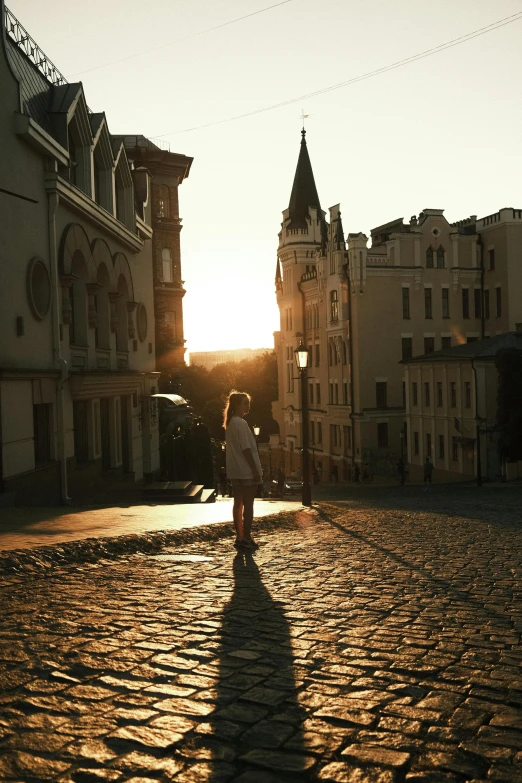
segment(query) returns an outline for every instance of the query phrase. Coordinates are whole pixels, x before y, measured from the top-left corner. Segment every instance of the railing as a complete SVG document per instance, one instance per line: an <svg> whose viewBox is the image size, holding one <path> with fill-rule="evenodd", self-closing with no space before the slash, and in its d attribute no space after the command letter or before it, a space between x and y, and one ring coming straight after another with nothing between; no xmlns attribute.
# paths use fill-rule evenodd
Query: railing
<svg viewBox="0 0 522 783"><path fill-rule="evenodd" d="M59 85L68 84L66 79L40 48L17 19L7 7L5 7L4 24L7 35L37 68L50 83L54 85Z"/></svg>

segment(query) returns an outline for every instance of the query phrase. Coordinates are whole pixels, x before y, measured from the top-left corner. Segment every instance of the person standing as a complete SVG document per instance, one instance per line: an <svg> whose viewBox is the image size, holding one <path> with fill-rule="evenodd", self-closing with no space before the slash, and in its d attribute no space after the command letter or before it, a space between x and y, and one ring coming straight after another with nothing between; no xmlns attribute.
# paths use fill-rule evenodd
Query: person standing
<svg viewBox="0 0 522 783"><path fill-rule="evenodd" d="M434 466L430 458L427 456L424 465L424 483L432 484L432 475L434 470Z"/></svg>
<svg viewBox="0 0 522 783"><path fill-rule="evenodd" d="M231 391L224 412L223 426L226 432L226 473L232 485L233 497L233 517L236 534L235 548L257 549L257 545L252 538L253 508L255 495L262 478L262 470L257 448L256 439L243 417L249 413L251 397L247 393Z"/></svg>

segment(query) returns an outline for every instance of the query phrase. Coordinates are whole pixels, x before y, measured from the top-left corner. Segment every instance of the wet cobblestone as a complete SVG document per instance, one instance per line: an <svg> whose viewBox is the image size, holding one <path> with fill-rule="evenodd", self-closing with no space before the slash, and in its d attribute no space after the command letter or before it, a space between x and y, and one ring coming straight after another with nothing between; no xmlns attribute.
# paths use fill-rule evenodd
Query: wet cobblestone
<svg viewBox="0 0 522 783"><path fill-rule="evenodd" d="M182 782L284 783L290 781L326 781L332 783L458 783L462 781L512 783L522 780L522 531L519 508L490 495L478 506L473 495L422 494L420 490L398 500L395 495L330 504L265 522L259 529L260 550L254 555L236 555L229 538L214 528L211 537L159 542L149 549L112 552L111 557L60 563L49 550L47 565L26 569L21 559L0 578L0 780L24 783L55 780L64 783L177 781Z"/></svg>

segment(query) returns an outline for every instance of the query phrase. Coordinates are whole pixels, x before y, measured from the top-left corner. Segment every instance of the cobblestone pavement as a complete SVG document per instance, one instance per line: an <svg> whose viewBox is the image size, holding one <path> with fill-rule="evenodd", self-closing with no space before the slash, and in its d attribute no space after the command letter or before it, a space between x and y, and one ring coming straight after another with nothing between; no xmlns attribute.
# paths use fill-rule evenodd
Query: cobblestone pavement
<svg viewBox="0 0 522 783"><path fill-rule="evenodd" d="M361 783L489 781L522 782L522 683L520 633L522 626L522 541L519 506L489 494L455 503L442 492L423 495L421 490L406 497L321 505L311 513L297 512L293 528L260 533L261 549L254 555L236 555L229 539L189 544L154 556L136 555L80 566L67 565L39 574L6 575L1 581L0 662L0 780L30 783L36 781L149 783L160 781L226 783L280 783L293 780Z"/></svg>

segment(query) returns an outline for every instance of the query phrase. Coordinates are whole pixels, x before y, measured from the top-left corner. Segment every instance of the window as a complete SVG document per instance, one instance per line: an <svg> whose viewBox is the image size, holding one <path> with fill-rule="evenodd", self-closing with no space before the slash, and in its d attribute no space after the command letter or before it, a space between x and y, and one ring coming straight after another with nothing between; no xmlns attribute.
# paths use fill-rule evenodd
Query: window
<svg viewBox="0 0 522 783"><path fill-rule="evenodd" d="M427 456L431 458L432 454L432 440L431 433L426 433L426 456Z"/></svg>
<svg viewBox="0 0 522 783"><path fill-rule="evenodd" d="M344 450L346 454L352 447L352 430L351 426L343 425Z"/></svg>
<svg viewBox="0 0 522 783"><path fill-rule="evenodd" d="M410 319L410 293L409 288L403 286L402 291L402 315L403 319Z"/></svg>
<svg viewBox="0 0 522 783"><path fill-rule="evenodd" d="M476 336L467 336L466 342L469 343L477 342L478 341L478 337Z"/></svg>
<svg viewBox="0 0 522 783"><path fill-rule="evenodd" d="M482 313L481 300L481 292L479 288L474 288L474 314L475 318L481 318Z"/></svg>
<svg viewBox="0 0 522 783"><path fill-rule="evenodd" d="M345 365L347 364L347 348L346 343L343 339L342 344L342 364Z"/></svg>
<svg viewBox="0 0 522 783"><path fill-rule="evenodd" d="M338 388L338 384L336 380L334 383L334 403L337 405L339 401Z"/></svg>
<svg viewBox="0 0 522 783"><path fill-rule="evenodd" d="M309 403L313 405L314 401L314 387L313 383L310 383L309 386Z"/></svg>
<svg viewBox="0 0 522 783"><path fill-rule="evenodd" d="M338 445L337 442L336 436L337 432L337 428L335 424L330 424L330 447L334 447Z"/></svg>
<svg viewBox="0 0 522 783"><path fill-rule="evenodd" d="M424 386L424 403L426 407L429 407L431 403L430 396L430 383L425 381Z"/></svg>
<svg viewBox="0 0 522 783"><path fill-rule="evenodd" d="M444 350L451 348L451 336L442 336L441 339L441 348Z"/></svg>
<svg viewBox="0 0 522 783"><path fill-rule="evenodd" d="M413 353L412 344L412 337L402 337L402 360L406 360L412 357Z"/></svg>
<svg viewBox="0 0 522 783"><path fill-rule="evenodd" d="M434 352L435 348L435 342L434 337L425 337L424 340L424 353L427 354Z"/></svg>
<svg viewBox="0 0 522 783"><path fill-rule="evenodd" d="M317 443L320 444L322 443L322 422L318 421L317 423L316 421L317 437Z"/></svg>
<svg viewBox="0 0 522 783"><path fill-rule="evenodd" d="M456 382L450 382L450 404L452 408L458 407L457 406Z"/></svg>
<svg viewBox="0 0 522 783"><path fill-rule="evenodd" d="M495 250L491 248L488 252L489 266L489 270L494 270L495 268Z"/></svg>
<svg viewBox="0 0 522 783"><path fill-rule="evenodd" d="M347 406L349 404L348 399L348 383L345 381L343 381L343 405Z"/></svg>
<svg viewBox="0 0 522 783"><path fill-rule="evenodd" d="M412 384L412 405L416 406L417 404L418 406L418 385L415 381Z"/></svg>
<svg viewBox="0 0 522 783"><path fill-rule="evenodd" d="M320 366L320 344L316 342L315 347L315 366L318 367Z"/></svg>
<svg viewBox="0 0 522 783"><path fill-rule="evenodd" d="M445 253L444 248L440 247L437 249L436 258L436 262L437 268L444 268L445 266Z"/></svg>
<svg viewBox="0 0 522 783"><path fill-rule="evenodd" d="M330 293L330 310L331 322L338 322L338 294L337 290L332 290Z"/></svg>
<svg viewBox="0 0 522 783"><path fill-rule="evenodd" d="M170 249L164 248L162 251L162 281L165 282L169 282L169 283L173 281L173 269L171 253Z"/></svg>
<svg viewBox="0 0 522 783"><path fill-rule="evenodd" d="M309 344L308 349L308 362L307 367L311 368L313 365L313 346Z"/></svg>
<svg viewBox="0 0 522 783"><path fill-rule="evenodd" d="M319 405L321 404L321 387L319 382L317 382L316 385L316 404Z"/></svg>
<svg viewBox="0 0 522 783"><path fill-rule="evenodd" d="M439 459L444 459L445 455L445 446L444 435L439 435L438 438L438 455Z"/></svg>
<svg viewBox="0 0 522 783"><path fill-rule="evenodd" d="M432 319L432 288L424 288L425 314L425 319Z"/></svg>
<svg viewBox="0 0 522 783"><path fill-rule="evenodd" d="M36 466L44 464L51 460L51 404L37 404L33 406L34 447L34 457Z"/></svg>
<svg viewBox="0 0 522 783"><path fill-rule="evenodd" d="M388 448L388 423L377 423L377 436L378 448Z"/></svg>
<svg viewBox="0 0 522 783"><path fill-rule="evenodd" d="M484 315L485 319L489 319L490 317L490 293L488 289L484 289Z"/></svg>
<svg viewBox="0 0 522 783"><path fill-rule="evenodd" d="M402 381L402 403L403 407L406 407L406 385L405 381Z"/></svg>
<svg viewBox="0 0 522 783"><path fill-rule="evenodd" d="M333 404L333 382L330 382L329 385L329 403L330 405Z"/></svg>
<svg viewBox="0 0 522 783"><path fill-rule="evenodd" d="M333 366L333 346L331 341L328 341L328 362L329 366Z"/></svg>
<svg viewBox="0 0 522 783"><path fill-rule="evenodd" d="M419 433L414 431L413 436L413 446L414 454L417 455L419 454Z"/></svg>
<svg viewBox="0 0 522 783"><path fill-rule="evenodd" d="M498 287L495 289L496 297L496 317L501 317L502 313L502 306L501 289L502 288Z"/></svg>
<svg viewBox="0 0 522 783"><path fill-rule="evenodd" d="M467 408L471 408L471 383L469 382L465 382L464 384L465 402L465 407Z"/></svg>
<svg viewBox="0 0 522 783"><path fill-rule="evenodd" d="M469 303L469 289L465 288L462 291L462 317L466 319L470 318Z"/></svg>
<svg viewBox="0 0 522 783"><path fill-rule="evenodd" d="M442 318L450 318L449 299L449 288L442 288Z"/></svg>
<svg viewBox="0 0 522 783"><path fill-rule="evenodd" d="M442 407L443 405L443 386L442 382L437 382L437 407Z"/></svg>
<svg viewBox="0 0 522 783"><path fill-rule="evenodd" d="M312 421L310 421L310 442L311 444L315 444L315 423L312 419Z"/></svg>
<svg viewBox="0 0 522 783"><path fill-rule="evenodd" d="M160 186L158 193L158 204L157 217L162 218L170 218L170 209L169 188L166 186Z"/></svg>
<svg viewBox="0 0 522 783"><path fill-rule="evenodd" d="M452 460L457 462L458 458L458 452L459 440L457 436L453 436L452 439Z"/></svg>
<svg viewBox="0 0 522 783"><path fill-rule="evenodd" d="M376 382L376 407L380 409L387 407L387 382Z"/></svg>
<svg viewBox="0 0 522 783"><path fill-rule="evenodd" d="M427 249L426 254L426 268L433 268L434 264L434 252L432 247L431 246Z"/></svg>

